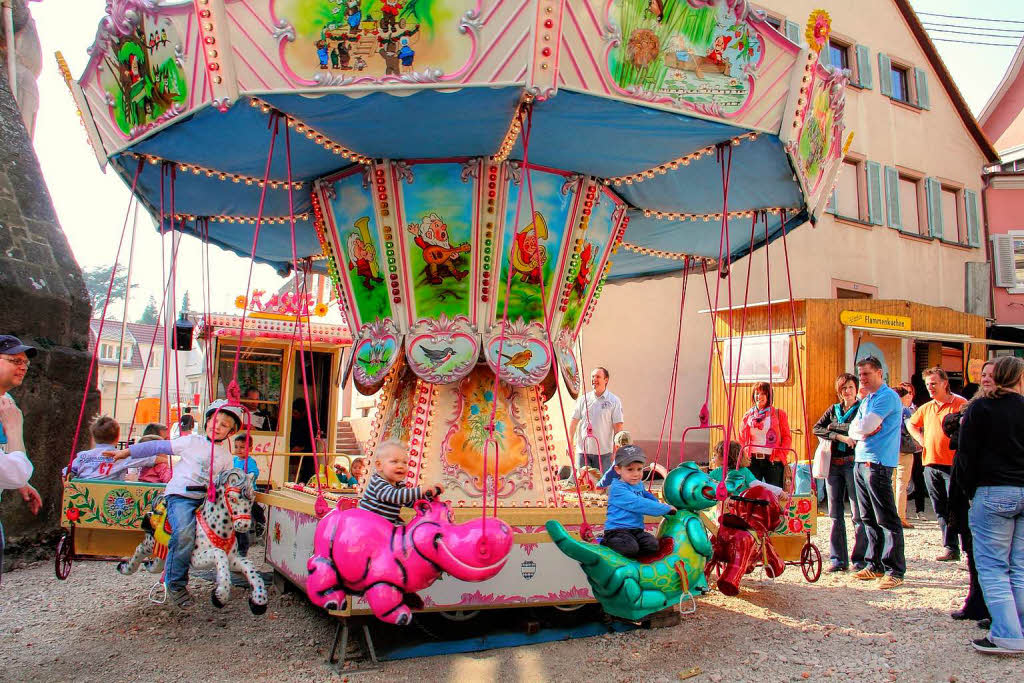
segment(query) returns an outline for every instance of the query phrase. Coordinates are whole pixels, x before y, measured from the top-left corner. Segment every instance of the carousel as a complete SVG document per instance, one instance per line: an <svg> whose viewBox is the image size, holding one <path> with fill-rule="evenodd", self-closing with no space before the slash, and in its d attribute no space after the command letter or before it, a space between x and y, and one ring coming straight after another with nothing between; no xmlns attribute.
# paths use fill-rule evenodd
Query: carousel
<svg viewBox="0 0 1024 683"><path fill-rule="evenodd" d="M663 527L661 556L636 563L608 557L592 541L603 529L603 495L558 481L568 413L582 389L582 335L608 280L676 272L732 275L729 265L823 212L849 141L843 120L847 74L818 62L831 30L827 13L813 12L800 45L787 40L747 0L361 0L197 0L190 2L111 0L81 77L67 80L101 167L120 176L165 230L191 236L286 272L303 270L328 274L348 328L323 344L352 347L338 368L341 382L377 399L367 455L390 439L409 445L409 485L442 483L442 500L423 500L405 514L409 539L424 525L441 530L415 552L427 562L391 581L394 595L376 594L346 572L354 562L387 576L386 562L398 562L385 529L361 535L351 532L357 488L331 488L327 481L294 481L282 465L258 499L269 507L267 558L279 574L338 616L369 614L394 622L405 608L464 613L486 608L551 605L567 608L598 599L613 614L638 619L707 590L704 568L712 553L702 513L729 495L726 487L690 464L668 473L662 495L683 513ZM245 320L220 322L233 344L242 346ZM785 534L796 507L771 520Z"/></svg>

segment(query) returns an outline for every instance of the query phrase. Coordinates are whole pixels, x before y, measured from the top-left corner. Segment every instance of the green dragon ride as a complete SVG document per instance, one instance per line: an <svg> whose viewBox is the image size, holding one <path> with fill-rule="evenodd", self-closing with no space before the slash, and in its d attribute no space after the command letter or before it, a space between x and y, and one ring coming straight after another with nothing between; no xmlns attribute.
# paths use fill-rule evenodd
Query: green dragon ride
<svg viewBox="0 0 1024 683"><path fill-rule="evenodd" d="M682 599L706 592L708 587L704 572L707 561L712 555L712 547L699 515L700 511L713 507L716 503L715 493L716 483L693 462L686 462L671 471L666 478L663 490L665 501L679 510L675 514L664 518L657 532L661 551L653 558L629 559L606 547L574 539L558 521L551 520L546 523L548 533L561 551L580 563L595 596L608 614L635 621L674 605Z"/></svg>

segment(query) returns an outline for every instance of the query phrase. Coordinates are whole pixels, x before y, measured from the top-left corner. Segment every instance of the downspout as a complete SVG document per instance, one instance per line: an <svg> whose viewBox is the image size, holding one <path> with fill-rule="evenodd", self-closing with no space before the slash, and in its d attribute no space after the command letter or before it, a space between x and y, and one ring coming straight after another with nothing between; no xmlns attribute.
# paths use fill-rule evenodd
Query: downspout
<svg viewBox="0 0 1024 683"><path fill-rule="evenodd" d="M994 312L995 266L990 236L989 223L989 214L987 205L988 193L991 187L991 179L992 175L983 173L982 177L983 183L981 196L982 196L983 239L985 252L985 258L989 265L990 273L990 285L988 293L989 303L989 313L987 317L987 328L995 318Z"/></svg>
<svg viewBox="0 0 1024 683"><path fill-rule="evenodd" d="M15 43L12 0L3 0L2 4L4 17L6 50L8 76L9 84L13 99L17 102L18 97L17 92L17 67Z"/></svg>

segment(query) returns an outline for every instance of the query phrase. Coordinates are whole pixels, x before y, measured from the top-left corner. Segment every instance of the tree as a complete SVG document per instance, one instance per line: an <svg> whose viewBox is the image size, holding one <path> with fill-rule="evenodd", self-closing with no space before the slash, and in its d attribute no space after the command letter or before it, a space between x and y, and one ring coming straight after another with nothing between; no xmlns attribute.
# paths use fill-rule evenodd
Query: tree
<svg viewBox="0 0 1024 683"><path fill-rule="evenodd" d="M184 317L189 312L190 308L190 299L189 292L190 291L186 290L183 296L179 317L179 318Z"/></svg>
<svg viewBox="0 0 1024 683"><path fill-rule="evenodd" d="M100 266L83 270L83 276L93 310L93 315L97 317L101 314L107 295L107 290L110 285L110 281L112 266ZM123 266L118 265L111 292L111 301L124 300L128 289L127 275ZM131 289L137 288L137 284L132 284Z"/></svg>
<svg viewBox="0 0 1024 683"><path fill-rule="evenodd" d="M142 324L149 324L154 325L158 324L159 310L155 297L150 295L149 300L145 309L141 315L138 322Z"/></svg>

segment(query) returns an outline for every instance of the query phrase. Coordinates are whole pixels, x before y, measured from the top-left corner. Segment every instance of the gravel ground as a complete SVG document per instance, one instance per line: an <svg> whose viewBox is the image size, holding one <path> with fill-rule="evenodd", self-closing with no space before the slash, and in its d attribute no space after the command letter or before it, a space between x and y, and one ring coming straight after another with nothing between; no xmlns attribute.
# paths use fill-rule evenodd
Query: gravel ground
<svg viewBox="0 0 1024 683"><path fill-rule="evenodd" d="M887 592L854 580L848 574L824 575L817 584L805 584L798 568L789 568L777 582L748 577L739 596L731 599L715 592L699 601L699 611L673 627L469 654L408 660L340 670L325 663L335 624L300 596L273 594L267 616L252 617L239 588L224 611L214 610L208 603L209 584L193 578L192 591L203 599L186 613L172 612L145 599L154 577L144 574L122 578L109 563L77 562L67 582L54 579L51 562L36 563L5 575L0 594L0 679L8 681L117 680L163 680L183 674L201 680L251 680L456 681L515 680L676 681L700 667L693 681L763 681L819 679L867 681L1011 681L1024 679L1024 660L975 653L967 642L984 634L973 622L952 622L948 612L959 607L967 589L966 563L940 563L932 560L940 551L935 521L923 521L907 533L908 574L903 588ZM826 553L830 520L819 518L818 546Z"/></svg>

